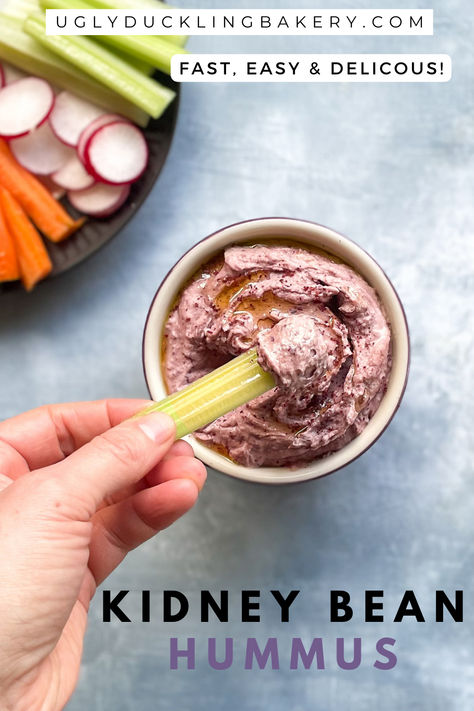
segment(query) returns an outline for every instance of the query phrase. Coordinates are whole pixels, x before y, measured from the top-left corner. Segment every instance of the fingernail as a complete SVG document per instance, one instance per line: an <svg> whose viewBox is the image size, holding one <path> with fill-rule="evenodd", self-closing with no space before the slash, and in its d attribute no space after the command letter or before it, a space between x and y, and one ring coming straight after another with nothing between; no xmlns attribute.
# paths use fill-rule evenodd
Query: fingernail
<svg viewBox="0 0 474 711"><path fill-rule="evenodd" d="M157 413L149 414L140 419L139 426L148 438L157 443L163 443L174 435L176 430L175 424L170 416L160 412Z"/></svg>

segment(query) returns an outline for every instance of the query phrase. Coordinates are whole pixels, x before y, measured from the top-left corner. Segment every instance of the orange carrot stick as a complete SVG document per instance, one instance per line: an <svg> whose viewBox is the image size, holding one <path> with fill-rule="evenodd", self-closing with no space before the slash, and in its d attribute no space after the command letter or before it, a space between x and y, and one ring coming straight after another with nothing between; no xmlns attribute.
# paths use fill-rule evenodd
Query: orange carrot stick
<svg viewBox="0 0 474 711"><path fill-rule="evenodd" d="M0 185L7 189L20 204L24 210L42 233L52 241L58 242L64 239L78 229L84 223L85 219L74 220L64 209L61 205L38 180L20 165L13 156L6 142L0 138Z"/></svg>
<svg viewBox="0 0 474 711"><path fill-rule="evenodd" d="M40 236L20 205L10 192L0 186L0 205L15 246L18 259L22 282L27 291L31 291L37 282L49 274L52 268L52 263Z"/></svg>
<svg viewBox="0 0 474 711"><path fill-rule="evenodd" d="M11 281L16 280L20 278L20 273L19 266L13 239L8 228L0 204L0 282Z"/></svg>

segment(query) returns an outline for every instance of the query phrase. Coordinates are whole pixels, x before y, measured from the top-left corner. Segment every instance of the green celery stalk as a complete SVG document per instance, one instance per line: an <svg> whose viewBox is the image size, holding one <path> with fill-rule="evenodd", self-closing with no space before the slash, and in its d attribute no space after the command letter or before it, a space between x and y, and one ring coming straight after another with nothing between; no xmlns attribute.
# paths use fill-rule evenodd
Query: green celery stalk
<svg viewBox="0 0 474 711"><path fill-rule="evenodd" d="M118 35L94 35L94 39L128 54L138 60L146 62L165 73L170 75L171 63L171 57L178 52L187 53L185 49L179 48L168 41L158 36ZM69 10L94 9L93 5L83 0L40 0L41 7L45 9Z"/></svg>
<svg viewBox="0 0 474 711"><path fill-rule="evenodd" d="M251 349L161 401L154 403L138 413L133 417L139 417L155 412L163 412L168 414L174 419L176 426L176 438L180 438L207 425L228 412L256 398L276 385L273 375L263 370L258 363L257 349Z"/></svg>
<svg viewBox="0 0 474 711"><path fill-rule="evenodd" d="M125 52L117 48L114 48L113 53L118 57L131 65L143 74L147 76L153 75L155 71L155 67L149 63L135 57L133 57Z"/></svg>
<svg viewBox="0 0 474 711"><path fill-rule="evenodd" d="M169 42L162 40L158 36L136 35L100 35L95 38L102 43L118 49L136 59L148 62L157 69L169 75L171 71L171 60L172 56L178 53L189 53L185 49L174 46ZM59 0L47 0L50 2L56 2ZM76 1L72 0L72 5Z"/></svg>
<svg viewBox="0 0 474 711"><path fill-rule="evenodd" d="M84 36L67 36L45 35L45 19L41 16L34 15L27 18L23 26L24 30L46 47L110 88L145 111L154 118L158 118L175 97L175 92L159 84L92 40Z"/></svg>
<svg viewBox="0 0 474 711"><path fill-rule="evenodd" d="M23 20L25 19L27 15L39 10L39 4L37 0L11 0L6 3L2 9L2 13L11 17Z"/></svg>
<svg viewBox="0 0 474 711"><path fill-rule="evenodd" d="M127 10L132 9L168 10L173 9L172 6L158 0L87 0L92 7L99 9L123 9ZM163 35L159 37L177 46L184 47L189 39L186 35Z"/></svg>
<svg viewBox="0 0 474 711"><path fill-rule="evenodd" d="M42 11L39 0L9 0L4 7L3 12L10 17L24 21L28 16ZM156 70L154 66L139 59L132 58L131 56L117 50L116 54L126 61L127 61L145 74L149 76ZM81 3L77 1L77 9L81 9ZM86 5L83 7L91 7Z"/></svg>
<svg viewBox="0 0 474 711"><path fill-rule="evenodd" d="M147 113L140 109L132 103L97 82L86 74L48 50L23 31L23 22L0 12L0 58L26 72L42 77L59 88L70 91L87 100L100 106L109 112L121 114L142 127L146 127L149 120Z"/></svg>

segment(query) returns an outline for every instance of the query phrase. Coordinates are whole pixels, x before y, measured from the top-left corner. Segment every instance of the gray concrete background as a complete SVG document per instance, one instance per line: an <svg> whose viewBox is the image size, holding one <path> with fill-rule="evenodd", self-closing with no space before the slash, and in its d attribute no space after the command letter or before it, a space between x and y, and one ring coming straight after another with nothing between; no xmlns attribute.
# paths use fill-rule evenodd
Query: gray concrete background
<svg viewBox="0 0 474 711"><path fill-rule="evenodd" d="M106 588L153 589L155 619L149 624L102 624L98 597L92 607L80 684L67 709L166 711L215 708L335 711L348 704L357 711L382 705L388 710L471 711L474 702L472 553L474 497L472 477L473 229L472 189L474 170L472 18L470 2L434 0L436 33L432 38L248 39L193 39L191 48L204 51L427 51L451 53L454 65L453 81L443 85L188 85L183 88L180 120L168 163L149 199L131 224L97 256L65 276L41 285L33 294L2 294L0 306L1 416L6 417L46 402L146 394L139 351L147 308L162 277L184 250L209 232L237 220L268 215L301 217L325 223L353 238L373 254L390 275L405 305L412 336L412 372L403 406L389 429L365 457L325 480L277 489L249 485L212 472L197 508L169 530L134 553L108 581ZM160 622L160 590L177 587L195 600L199 589L230 589L235 604L232 624L200 623L196 606L184 622L166 626ZM364 624L360 605L352 622L338 625L327 622L329 589L345 588L360 602L364 589L385 589L387 623ZM262 623L244 625L238 619L238 594L242 588L278 589L302 588L289 625L279 624L275 605L263 603ZM281 671L243 671L243 646L248 636L280 638ZM326 670L289 671L289 640L294 636L326 638ZM434 624L434 590L466 590L466 623ZM169 636L197 637L198 665L196 671L169 671ZM336 668L334 647L337 636L362 636L364 656L360 670L348 672ZM236 638L235 664L228 672L211 671L206 661L207 637ZM390 622L404 589L417 591L427 622ZM373 670L375 640L385 635L397 637L398 665L390 673ZM420 6L427 3L383 0L376 7ZM283 1L261 1L258 6L284 7ZM371 7L360 0L345 5Z"/></svg>

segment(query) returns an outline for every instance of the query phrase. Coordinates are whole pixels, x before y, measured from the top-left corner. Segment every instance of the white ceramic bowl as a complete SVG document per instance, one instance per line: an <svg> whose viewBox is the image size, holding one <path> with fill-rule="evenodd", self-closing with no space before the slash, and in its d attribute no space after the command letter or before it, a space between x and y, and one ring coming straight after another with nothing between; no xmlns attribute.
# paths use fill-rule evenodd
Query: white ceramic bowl
<svg viewBox="0 0 474 711"><path fill-rule="evenodd" d="M284 467L270 467L252 468L237 464L199 442L192 436L185 438L191 443L197 457L210 467L235 477L255 482L274 484L299 482L327 475L347 465L368 449L384 431L398 408L405 389L409 365L409 335L404 311L394 287L378 264L362 249L352 241L330 229L308 221L284 218L262 218L238 223L224 228L202 240L190 249L174 266L160 285L149 310L143 337L143 362L146 381L152 399L159 400L167 395L162 374L161 361L161 345L164 326L176 296L190 277L212 257L232 244L247 242L259 242L271 238L285 238L321 248L335 255L350 265L373 286L385 308L392 332L393 365L386 393L378 409L362 433L337 452L296 469Z"/></svg>

